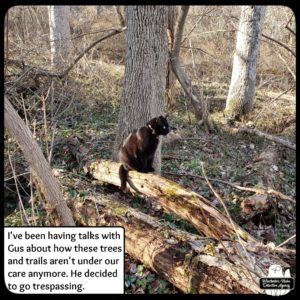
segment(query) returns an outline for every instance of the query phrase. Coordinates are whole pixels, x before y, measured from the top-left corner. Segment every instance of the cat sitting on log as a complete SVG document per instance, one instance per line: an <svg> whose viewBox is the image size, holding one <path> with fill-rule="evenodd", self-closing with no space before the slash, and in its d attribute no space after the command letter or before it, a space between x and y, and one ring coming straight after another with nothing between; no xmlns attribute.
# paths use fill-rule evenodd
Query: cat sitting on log
<svg viewBox="0 0 300 300"><path fill-rule="evenodd" d="M131 180L128 176L128 172L131 170L135 170L139 172L146 173L154 171L153 165L154 155L159 143L159 135L167 135L170 131L168 123L166 117L160 116L150 120L146 125L138 129L133 130L124 141L122 146L119 152L119 160L121 164L119 171L119 175L121 182L121 187L123 191L126 191L126 183L128 182L131 187L136 191L139 192L133 184Z"/></svg>

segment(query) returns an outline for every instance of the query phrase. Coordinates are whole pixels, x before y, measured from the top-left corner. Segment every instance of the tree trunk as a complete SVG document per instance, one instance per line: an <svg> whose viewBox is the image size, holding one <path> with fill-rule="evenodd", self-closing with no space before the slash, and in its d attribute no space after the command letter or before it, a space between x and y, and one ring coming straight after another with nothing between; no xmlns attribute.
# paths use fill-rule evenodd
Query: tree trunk
<svg viewBox="0 0 300 300"><path fill-rule="evenodd" d="M197 119L200 120L202 119L202 105L200 96L194 88L193 88L191 80L187 76L182 68L180 64L179 57L183 33L186 17L189 10L189 6L182 6L181 8L176 27L176 32L173 50L171 53L171 57L172 69L179 82L184 90L185 94L189 98L194 109L194 112Z"/></svg>
<svg viewBox="0 0 300 300"><path fill-rule="evenodd" d="M260 39L262 32L263 25L266 8L266 6L243 6L237 36L236 48L233 60L233 67L230 87L226 103L225 114L231 118L238 119L251 111L252 109L255 90L256 72L256 68L259 55L260 43Z"/></svg>
<svg viewBox="0 0 300 300"><path fill-rule="evenodd" d="M51 60L51 64L55 67L56 71L60 71L64 69L68 64L70 58L71 50L71 36L69 20L70 18L70 6L60 6L56 5L54 6L48 6L49 23L50 31Z"/></svg>
<svg viewBox="0 0 300 300"><path fill-rule="evenodd" d="M162 206L167 211L172 212L188 222L196 228L198 232L209 237L213 237L217 239L235 239L237 230L242 240L256 242L258 241L236 224L235 223L236 232L227 218L217 209L213 207L207 199L196 193L182 187L178 184L172 181L152 173L141 173L134 171L130 171L130 176L134 184L141 193ZM115 185L120 187L120 181L118 171L120 164L110 161L98 160L91 163L85 167L85 171L94 178L103 182Z"/></svg>
<svg viewBox="0 0 300 300"><path fill-rule="evenodd" d="M164 101L166 81L167 55L167 12L168 8L165 6L127 6L127 35L126 58L123 95L120 109L117 133L113 151L113 159L117 160L119 148L124 140L133 129L137 129L145 125L147 121L164 113ZM161 146L159 145L155 155L154 168L157 172L160 172L161 158Z"/></svg>
<svg viewBox="0 0 300 300"><path fill-rule="evenodd" d="M161 224L159 220L130 207L118 199L116 195L105 195L93 192L93 196L87 194L87 199L79 205L75 202L77 213L77 221L84 226L88 225L86 219L94 225L121 226L125 228L125 250L133 258L141 262L148 268L167 280L183 292L188 293L262 293L258 286L259 277L263 277L268 271L268 267L273 264L279 264L284 267L290 266L274 255L270 255L267 248L262 245L250 246L248 252L251 261L246 264L241 258L238 252L239 245L237 241L218 241L208 238L204 238L196 234L192 234L176 228L169 228ZM99 209L100 204L100 215L95 208ZM81 218L88 214L89 218Z"/></svg>
<svg viewBox="0 0 300 300"><path fill-rule="evenodd" d="M26 160L32 169L36 178L42 194L47 202L46 208L49 214L59 221L61 226L75 226L70 210L66 204L58 184L53 176L52 171L41 150L36 142L27 126L17 113L7 98L5 96L4 118L6 127L12 137L14 137L22 149Z"/></svg>

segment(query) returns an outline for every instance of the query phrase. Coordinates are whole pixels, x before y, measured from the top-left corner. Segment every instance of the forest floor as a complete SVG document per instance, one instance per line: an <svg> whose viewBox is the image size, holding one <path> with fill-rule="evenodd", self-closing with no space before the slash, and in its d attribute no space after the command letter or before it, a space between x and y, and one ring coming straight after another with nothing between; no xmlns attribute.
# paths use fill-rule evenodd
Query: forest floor
<svg viewBox="0 0 300 300"><path fill-rule="evenodd" d="M176 106L169 111L169 124L177 128L175 132L180 138L168 139L163 143L162 154L162 175L191 189L207 198L217 207L222 210L216 198L202 177L200 161L205 162L204 166L208 177L246 187L256 187L258 180L253 165L255 159L270 143L278 150L278 159L271 167L276 174L276 188L283 194L295 198L296 152L265 139L244 133L236 133L234 129L225 125L222 111L225 106L227 86L214 83L203 83L203 94L207 98L212 119L217 131L208 135L197 125L191 112L187 113L184 98L180 92L176 95ZM55 139L56 141L53 154L52 167L60 174L59 179L67 197L74 200L84 197L86 190L81 185L84 181L87 185L91 182L86 178L65 142L68 137L76 136L89 151L88 155L90 159L110 159L118 116L118 103L115 99L121 95L111 84L108 91L95 87L92 82L80 83L86 87L77 97L78 103L82 102L76 113L65 113L65 118L58 124ZM246 220L240 216L245 209L245 201L254 193L235 189L225 183L210 181L224 200L234 221L243 227L252 235L265 242L272 242L277 245L283 242L295 233L296 213L294 204L281 199L272 199L272 207ZM279 94L260 90L256 94L254 109L248 118L259 130L286 138L295 144L295 122L291 121L295 116L295 99L290 93L276 99ZM177 293L180 292L167 282L148 270L140 263L126 256L125 263L125 279L126 293ZM128 204L158 218L167 226L180 228L195 233L195 229L175 215L155 210L145 204L143 199L135 196L126 200ZM8 214L4 221L7 226L21 225L22 219L17 208L14 213ZM98 185L97 189L105 193L118 193L118 188L114 191ZM109 73L113 82L120 82L117 69L116 74ZM295 249L295 241L291 240L286 246ZM43 219L44 213L41 207L39 218ZM30 205L26 209L30 213Z"/></svg>

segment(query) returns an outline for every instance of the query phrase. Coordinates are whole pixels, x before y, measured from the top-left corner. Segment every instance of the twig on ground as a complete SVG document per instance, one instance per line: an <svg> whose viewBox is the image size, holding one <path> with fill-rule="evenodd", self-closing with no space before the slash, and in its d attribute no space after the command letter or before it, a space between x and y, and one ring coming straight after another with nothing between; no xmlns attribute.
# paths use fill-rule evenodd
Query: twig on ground
<svg viewBox="0 0 300 300"><path fill-rule="evenodd" d="M4 178L4 180L5 182L15 178L16 176L16 178L19 177L30 174L30 172L26 172L19 174L8 178Z"/></svg>
<svg viewBox="0 0 300 300"><path fill-rule="evenodd" d="M162 155L162 159L167 160L173 160L171 159L178 160L184 160L184 158L176 157L178 156L168 155Z"/></svg>
<svg viewBox="0 0 300 300"><path fill-rule="evenodd" d="M296 234L295 234L289 238L285 241L274 248L274 250L281 247L286 244L291 240L295 238L296 236Z"/></svg>
<svg viewBox="0 0 300 300"><path fill-rule="evenodd" d="M267 195L272 195L277 196L282 199L287 200L293 203L296 203L295 199L292 198L278 191L271 189L254 188L248 187L242 187L230 182L218 179L211 178L207 178L211 181L213 181L228 185L239 190L253 192L258 194ZM205 180L205 177L199 175L183 173L179 173L165 172L164 174L175 176L184 176L198 178L204 180Z"/></svg>
<svg viewBox="0 0 300 300"><path fill-rule="evenodd" d="M254 134L260 137L262 137L280 144L291 149L296 150L296 145L287 140L285 140L276 136L271 135L260 131L256 129L253 129L245 127L240 127L238 131L239 132L245 132L250 134Z"/></svg>
<svg viewBox="0 0 300 300"><path fill-rule="evenodd" d="M219 201L222 205L224 209L232 227L235 232L238 239L239 243L244 251L245 255L250 266L249 266L251 270L253 269L252 265L253 263L249 256L249 255L245 247L237 230L232 219L228 210L223 200L219 194L215 191L208 179L204 168L204 164L201 160L200 162L201 166L204 177L208 185L215 196ZM244 260L244 257L240 252L238 248L236 248L237 252L239 253L242 260L246 263ZM254 282L255 282L250 271L249 269L249 274Z"/></svg>

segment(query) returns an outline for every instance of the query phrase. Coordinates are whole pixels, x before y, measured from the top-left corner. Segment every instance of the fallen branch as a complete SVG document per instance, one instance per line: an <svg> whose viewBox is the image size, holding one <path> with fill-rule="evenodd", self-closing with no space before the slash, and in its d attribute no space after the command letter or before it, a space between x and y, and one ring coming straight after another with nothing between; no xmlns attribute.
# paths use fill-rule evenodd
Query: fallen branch
<svg viewBox="0 0 300 300"><path fill-rule="evenodd" d="M207 178L211 181L213 181L228 185L239 190L252 192L263 195L271 195L276 196L282 199L287 200L291 202L296 203L295 199L292 198L280 192L270 188L265 189L261 188L245 187L239 186L233 183L226 181L218 179L211 178ZM175 176L184 176L197 178L205 180L205 177L200 175L184 173L179 173L165 172L164 174Z"/></svg>
<svg viewBox="0 0 300 300"><path fill-rule="evenodd" d="M162 155L162 160L184 160L184 158L176 157L178 156L168 155Z"/></svg>
<svg viewBox="0 0 300 300"><path fill-rule="evenodd" d="M242 127L238 129L238 132L245 132L250 134L254 134L260 137L262 137L280 144L291 149L296 150L296 145L288 141L278 137L262 132L254 128L254 129L249 128L245 127Z"/></svg>
<svg viewBox="0 0 300 300"><path fill-rule="evenodd" d="M204 164L201 160L200 164L201 164L203 174L208 185L215 196L219 201L222 205L224 209L232 227L235 232L239 242L243 250L243 254L242 252L238 250L238 253L239 255L242 259L244 263L252 265L251 264L251 260L249 255L242 242L242 240L238 231L235 224L234 223L226 206L223 200L219 194L215 191L208 179L204 168ZM252 279L252 276L250 272L249 273L249 274ZM246 257L247 261L244 260Z"/></svg>
<svg viewBox="0 0 300 300"><path fill-rule="evenodd" d="M225 241L219 243L213 239L205 238L178 229L165 227L157 219L130 207L113 196L94 193L94 196L87 196L86 198L101 206L101 221L110 226L121 226L125 228L125 249L130 256L142 262L145 266L164 278L185 293L262 293L258 286L259 278L265 276L270 265L275 263L290 267L277 257L268 255L266 249L257 253L249 251L255 271L250 271L244 265L237 252L240 245L235 241ZM92 215L97 216L97 211ZM81 204L80 209L85 205Z"/></svg>
<svg viewBox="0 0 300 300"><path fill-rule="evenodd" d="M212 206L210 202L202 196L194 192L187 189L172 181L153 173L141 173L134 171L130 171L130 176L138 190L145 196L158 203L167 211L174 213L191 224L201 233L209 237L213 237L217 239L235 239L236 235L227 217L222 214L219 210ZM98 160L91 163L85 167L85 172L100 181L118 186L120 187L120 181L118 172L120 164L112 161ZM255 238L250 235L238 225L234 226L243 240L257 242Z"/></svg>
<svg viewBox="0 0 300 300"><path fill-rule="evenodd" d="M285 241L280 244L274 248L274 250L281 247L286 244L293 239L296 238L296 234L295 234L289 238Z"/></svg>

